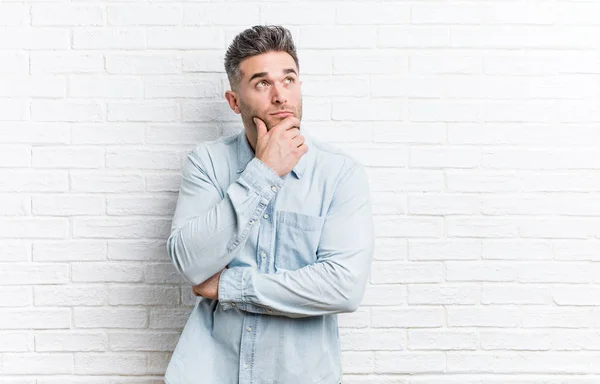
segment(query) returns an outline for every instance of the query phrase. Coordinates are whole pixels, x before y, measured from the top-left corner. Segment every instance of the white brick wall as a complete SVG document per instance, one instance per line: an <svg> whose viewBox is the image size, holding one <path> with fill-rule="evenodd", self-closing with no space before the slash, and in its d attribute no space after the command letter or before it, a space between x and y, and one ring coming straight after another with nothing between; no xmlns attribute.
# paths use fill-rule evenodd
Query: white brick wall
<svg viewBox="0 0 600 384"><path fill-rule="evenodd" d="M304 84L305 123L311 134L350 150L368 167L378 242L369 286L360 310L340 316L345 384L596 384L600 382L600 42L599 1L460 0L326 2L306 0L288 2L19 0L0 1L0 384L158 384L195 299L166 256L165 246L179 186L179 171L185 155L195 144L240 130L239 117L231 112L222 97L227 85L221 59L229 42L243 28L260 23L285 24L297 41Z"/></svg>

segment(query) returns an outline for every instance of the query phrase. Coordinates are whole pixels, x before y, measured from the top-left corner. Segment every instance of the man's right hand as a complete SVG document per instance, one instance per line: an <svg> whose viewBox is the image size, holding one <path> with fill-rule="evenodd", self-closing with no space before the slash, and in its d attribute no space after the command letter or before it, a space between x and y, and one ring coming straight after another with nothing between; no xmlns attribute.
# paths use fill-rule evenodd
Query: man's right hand
<svg viewBox="0 0 600 384"><path fill-rule="evenodd" d="M301 121L293 115L284 119L269 130L261 119L257 117L252 118L257 128L257 140L255 156L281 177L289 173L308 150L304 137L300 133L299 126Z"/></svg>

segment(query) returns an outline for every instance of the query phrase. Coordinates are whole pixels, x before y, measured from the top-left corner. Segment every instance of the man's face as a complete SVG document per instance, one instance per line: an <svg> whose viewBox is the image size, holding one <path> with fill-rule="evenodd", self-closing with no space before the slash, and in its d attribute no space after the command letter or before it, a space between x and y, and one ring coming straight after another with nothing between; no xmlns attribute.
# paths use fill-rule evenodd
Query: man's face
<svg viewBox="0 0 600 384"><path fill-rule="evenodd" d="M240 64L240 69L242 73L242 78L234 97L226 96L232 108L236 113L240 113L245 127L249 127L255 132L256 128L252 118L257 117L263 120L269 130L285 118L292 115L300 119L302 118L302 104L301 85L298 74L298 69L292 56L285 52L272 51L244 59ZM286 114L276 114L283 111L289 112Z"/></svg>

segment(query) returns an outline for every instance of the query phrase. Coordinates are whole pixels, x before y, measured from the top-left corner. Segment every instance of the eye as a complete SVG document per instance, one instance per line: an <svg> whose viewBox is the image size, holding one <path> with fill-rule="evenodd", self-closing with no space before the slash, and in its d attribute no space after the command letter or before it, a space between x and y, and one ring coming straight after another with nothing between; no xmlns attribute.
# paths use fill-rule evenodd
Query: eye
<svg viewBox="0 0 600 384"><path fill-rule="evenodd" d="M261 81L256 84L257 87L262 87L263 85L267 85L268 83L264 80Z"/></svg>
<svg viewBox="0 0 600 384"><path fill-rule="evenodd" d="M292 77L288 77L284 80L288 81L286 80L290 80L289 83L292 83L296 80Z"/></svg>

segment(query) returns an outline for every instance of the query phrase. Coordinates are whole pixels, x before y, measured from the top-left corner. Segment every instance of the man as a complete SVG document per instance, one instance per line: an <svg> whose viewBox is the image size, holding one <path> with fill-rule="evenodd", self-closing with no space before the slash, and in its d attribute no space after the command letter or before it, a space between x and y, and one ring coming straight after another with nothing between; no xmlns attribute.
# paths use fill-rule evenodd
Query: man
<svg viewBox="0 0 600 384"><path fill-rule="evenodd" d="M374 239L368 181L364 169L347 155L326 144L310 138L301 127L302 107L298 60L290 31L278 26L254 26L236 36L226 53L225 66L231 88L225 95L230 107L241 116L244 130L239 134L198 145L188 156L183 169L180 193L167 246L169 254L177 269L193 286L194 294L202 297L193 310L173 354L165 376L167 384L339 384L342 378L337 313L356 311L362 299L370 270Z"/></svg>

